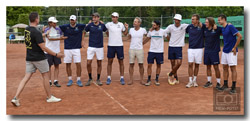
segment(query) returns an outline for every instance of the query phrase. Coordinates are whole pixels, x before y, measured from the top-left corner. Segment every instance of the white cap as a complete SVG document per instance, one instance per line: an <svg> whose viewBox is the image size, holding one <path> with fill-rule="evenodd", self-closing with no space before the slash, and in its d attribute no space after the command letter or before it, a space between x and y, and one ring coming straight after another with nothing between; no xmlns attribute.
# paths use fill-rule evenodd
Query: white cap
<svg viewBox="0 0 250 121"><path fill-rule="evenodd" d="M58 21L58 19L57 21L55 17L49 17L48 22L50 22L57 23Z"/></svg>
<svg viewBox="0 0 250 121"><path fill-rule="evenodd" d="M175 14L174 19L180 20L181 21L182 20L182 16L179 14Z"/></svg>
<svg viewBox="0 0 250 121"><path fill-rule="evenodd" d="M76 20L76 16L75 15L71 15L70 17L70 21L71 19Z"/></svg>
<svg viewBox="0 0 250 121"><path fill-rule="evenodd" d="M113 12L112 15L112 16L119 17L119 14L117 12Z"/></svg>

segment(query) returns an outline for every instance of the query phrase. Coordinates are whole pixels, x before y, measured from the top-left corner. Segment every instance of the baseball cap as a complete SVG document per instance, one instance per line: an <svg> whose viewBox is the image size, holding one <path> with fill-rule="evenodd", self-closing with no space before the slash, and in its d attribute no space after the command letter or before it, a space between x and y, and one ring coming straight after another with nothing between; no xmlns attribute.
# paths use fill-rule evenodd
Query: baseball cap
<svg viewBox="0 0 250 121"><path fill-rule="evenodd" d="M49 17L48 22L50 22L57 23L58 21L58 19L57 21L55 17Z"/></svg>
<svg viewBox="0 0 250 121"><path fill-rule="evenodd" d="M175 14L174 19L180 20L181 21L182 20L182 16L179 14Z"/></svg>
<svg viewBox="0 0 250 121"><path fill-rule="evenodd" d="M117 12L113 12L112 15L112 16L119 17L119 14Z"/></svg>
<svg viewBox="0 0 250 121"><path fill-rule="evenodd" d="M93 13L92 16L95 16L100 17L99 13L95 12L97 13Z"/></svg>
<svg viewBox="0 0 250 121"><path fill-rule="evenodd" d="M75 15L71 15L70 17L70 21L72 18L72 20L76 20L76 16Z"/></svg>

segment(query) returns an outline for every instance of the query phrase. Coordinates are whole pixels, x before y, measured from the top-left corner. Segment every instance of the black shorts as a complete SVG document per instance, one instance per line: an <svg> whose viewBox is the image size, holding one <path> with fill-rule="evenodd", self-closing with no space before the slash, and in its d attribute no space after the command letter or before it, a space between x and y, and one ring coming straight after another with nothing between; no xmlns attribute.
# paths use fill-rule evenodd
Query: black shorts
<svg viewBox="0 0 250 121"><path fill-rule="evenodd" d="M45 54L47 58L49 65L49 66L53 65L57 65L61 64L61 59L49 54Z"/></svg>

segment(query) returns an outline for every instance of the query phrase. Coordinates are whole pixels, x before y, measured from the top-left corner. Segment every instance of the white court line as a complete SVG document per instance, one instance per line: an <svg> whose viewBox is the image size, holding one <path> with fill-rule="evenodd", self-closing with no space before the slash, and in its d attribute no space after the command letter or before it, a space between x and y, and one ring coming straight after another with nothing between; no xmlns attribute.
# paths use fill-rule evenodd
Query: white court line
<svg viewBox="0 0 250 121"><path fill-rule="evenodd" d="M97 87L101 89L104 93L116 103L123 109L127 112L130 114L128 115L133 115L127 108L120 103L118 103L120 102L115 99L113 98L115 97L113 97L107 92L102 88L95 83L94 83Z"/></svg>

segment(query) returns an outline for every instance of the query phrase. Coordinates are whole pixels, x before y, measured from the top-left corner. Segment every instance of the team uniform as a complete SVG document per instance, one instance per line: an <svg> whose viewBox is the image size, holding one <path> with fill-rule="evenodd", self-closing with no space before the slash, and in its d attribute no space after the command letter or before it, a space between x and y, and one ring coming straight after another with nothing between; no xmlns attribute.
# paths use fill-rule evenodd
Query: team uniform
<svg viewBox="0 0 250 121"><path fill-rule="evenodd" d="M64 40L64 52L65 56L64 59L64 63L71 63L73 57L74 63L80 63L81 61L81 57L80 48L82 48L81 44L82 40L82 33L85 28L86 25L84 24L76 24L76 26L72 28L70 24L67 24L65 25L60 26L60 28L64 34L64 36L67 36L68 38Z"/></svg>
<svg viewBox="0 0 250 121"><path fill-rule="evenodd" d="M119 60L124 59L123 40L122 42L122 32L126 30L124 25L122 24L124 23L119 22L116 24L112 22L109 22L105 25L108 30L109 34L108 46L108 50L107 57L110 58L114 58L116 53L117 55L117 57Z"/></svg>
<svg viewBox="0 0 250 121"><path fill-rule="evenodd" d="M59 53L60 51L60 40L58 40L54 41L56 40L50 41L47 37L45 38L46 40L45 46L51 50L56 53ZM55 27L49 27L45 29L44 32L45 33L50 30L50 33L49 34L50 38L60 38L62 34L62 32L59 27L53 28ZM48 54L45 51L46 56L48 60L49 66L54 65L62 64L61 63L61 59L52 55Z"/></svg>
<svg viewBox="0 0 250 121"><path fill-rule="evenodd" d="M151 38L150 48L148 53L148 57L147 60L148 64L154 64L154 60L156 60L156 63L159 64L163 64L164 62L164 37L166 37L167 36L164 30L162 29L157 30L159 31L153 30L154 31L149 31L148 35L146 36Z"/></svg>
<svg viewBox="0 0 250 121"><path fill-rule="evenodd" d="M88 24L85 29L85 31L90 33L89 36L89 46L87 50L87 60L92 60L95 54L96 54L97 60L103 60L104 58L103 41L103 32L107 31L107 29L105 25L101 23L100 23L97 25L96 26L93 22L89 24Z"/></svg>
<svg viewBox="0 0 250 121"><path fill-rule="evenodd" d="M47 59L44 52L43 51L39 46L38 44L43 43L44 43L43 36L42 38L42 33L35 28L36 27L28 26L25 30L25 42L27 50L26 57L26 73L35 73L35 72L37 68L40 72L41 73L45 73L49 71L49 67Z"/></svg>
<svg viewBox="0 0 250 121"><path fill-rule="evenodd" d="M173 24L172 24L168 26L165 31L166 31L167 34L171 34L170 40L169 43L168 54L168 58L169 60L182 59L182 47L185 46L185 39L184 41L185 37L186 29L187 28L189 24L182 24L178 27L177 27Z"/></svg>
<svg viewBox="0 0 250 121"><path fill-rule="evenodd" d="M207 65L215 65L220 64L219 56L220 48L220 36L222 32L222 28L218 26L216 30L211 30L213 29L209 30L208 28L205 28L204 32L205 40L204 59L204 64Z"/></svg>
<svg viewBox="0 0 250 121"><path fill-rule="evenodd" d="M222 28L222 31L224 42L223 52L222 53L221 64L223 64L231 66L236 66L237 64L237 58L238 52L238 48L236 48L237 53L235 56L232 51L232 50L236 43L237 42L236 35L239 31L232 25L227 25L227 26Z"/></svg>
<svg viewBox="0 0 250 121"><path fill-rule="evenodd" d="M140 30L135 30L135 28L131 28L129 31L129 33L131 36L131 40L129 52L129 63L134 63L136 57L138 62L139 63L143 64L144 57L143 46L143 39L144 35L148 34L147 33L146 29L142 28L138 29Z"/></svg>
<svg viewBox="0 0 250 121"><path fill-rule="evenodd" d="M189 41L188 58L188 62L191 63L195 62L196 64L200 64L202 63L202 59L204 44L204 31L206 27L205 28L205 24L202 25L202 27L201 29L198 25L196 28L193 24L191 24L187 27L186 31L189 35Z"/></svg>

